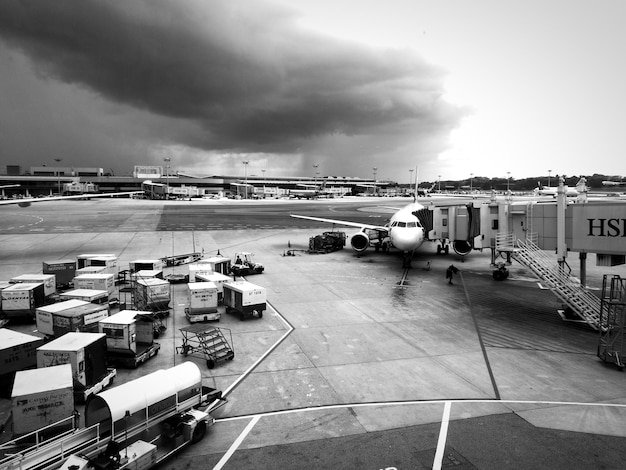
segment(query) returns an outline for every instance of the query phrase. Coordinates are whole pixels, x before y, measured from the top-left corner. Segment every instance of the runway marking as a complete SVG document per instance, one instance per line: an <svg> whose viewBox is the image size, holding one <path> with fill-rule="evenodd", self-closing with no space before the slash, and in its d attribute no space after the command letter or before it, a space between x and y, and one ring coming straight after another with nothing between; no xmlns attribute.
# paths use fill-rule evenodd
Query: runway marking
<svg viewBox="0 0 626 470"><path fill-rule="evenodd" d="M442 418L441 425L436 452L433 464L433 470L440 470L442 467L442 463L446 445L448 428L450 416L451 405L451 401L446 401L444 405L444 409Z"/></svg>
<svg viewBox="0 0 626 470"><path fill-rule="evenodd" d="M221 470L228 461L239 447L243 441L247 436L260 419L260 416L255 416L246 427L234 442L228 450L220 460L213 468L215 470Z"/></svg>

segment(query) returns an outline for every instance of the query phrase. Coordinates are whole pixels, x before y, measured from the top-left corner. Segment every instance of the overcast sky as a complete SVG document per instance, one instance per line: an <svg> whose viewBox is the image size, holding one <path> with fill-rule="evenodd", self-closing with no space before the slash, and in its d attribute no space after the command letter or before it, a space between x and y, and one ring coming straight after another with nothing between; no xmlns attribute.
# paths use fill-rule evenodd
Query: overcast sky
<svg viewBox="0 0 626 470"><path fill-rule="evenodd" d="M312 176L316 170L322 175L373 177L408 182L411 168L418 167L420 180L459 179L478 176L518 178L549 174L586 175L596 173L626 176L626 140L622 135L626 97L626 3L622 0L429 0L53 0L1 0L0 9L0 165L53 165L101 167L118 175L130 174L134 165L161 165L170 157L172 169L203 175L244 173L243 161L250 161L246 173L268 176Z"/></svg>

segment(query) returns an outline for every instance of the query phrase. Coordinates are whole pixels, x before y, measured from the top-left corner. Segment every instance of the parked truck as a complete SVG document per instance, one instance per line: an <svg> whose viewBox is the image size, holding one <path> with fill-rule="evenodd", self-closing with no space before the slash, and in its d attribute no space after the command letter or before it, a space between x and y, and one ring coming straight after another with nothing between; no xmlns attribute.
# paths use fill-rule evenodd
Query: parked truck
<svg viewBox="0 0 626 470"><path fill-rule="evenodd" d="M188 445L202 440L208 428L214 424L214 419L209 413L223 403L220 391L202 385L202 376L199 367L191 362L185 362L169 369L160 370L92 396L85 405L85 428L76 427L70 431L44 440L39 433L33 433L0 445L0 468L28 470L43 469L85 469L89 467L96 469L148 469L158 464L171 455ZM74 421L69 416L66 421Z"/></svg>

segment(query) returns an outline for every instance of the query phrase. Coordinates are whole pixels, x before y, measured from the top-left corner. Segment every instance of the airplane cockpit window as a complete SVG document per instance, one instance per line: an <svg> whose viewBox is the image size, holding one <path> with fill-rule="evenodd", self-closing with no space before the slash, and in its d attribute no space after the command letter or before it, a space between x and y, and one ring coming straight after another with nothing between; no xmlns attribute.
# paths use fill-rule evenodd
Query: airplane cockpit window
<svg viewBox="0 0 626 470"><path fill-rule="evenodd" d="M397 226L397 221L395 221L391 223L391 227L393 227Z"/></svg>
<svg viewBox="0 0 626 470"><path fill-rule="evenodd" d="M404 222L398 222L398 226L401 227L405 227L406 225L406 223Z"/></svg>

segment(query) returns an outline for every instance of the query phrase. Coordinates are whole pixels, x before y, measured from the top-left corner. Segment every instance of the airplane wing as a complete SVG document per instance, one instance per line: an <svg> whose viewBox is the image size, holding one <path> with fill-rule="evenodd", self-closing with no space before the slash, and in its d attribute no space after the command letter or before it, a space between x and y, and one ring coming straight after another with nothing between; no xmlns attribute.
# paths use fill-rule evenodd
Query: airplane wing
<svg viewBox="0 0 626 470"><path fill-rule="evenodd" d="M34 203L53 201L72 199L87 199L105 197L126 196L130 196L136 194L143 194L143 191L133 191L131 192L108 193L96 194L86 194L67 196L55 196L40 198L28 198L16 199L0 200L0 205L5 205L16 204L22 207L27 207Z"/></svg>
<svg viewBox="0 0 626 470"><path fill-rule="evenodd" d="M388 227L384 226L358 223L355 222L332 219L321 218L315 217L290 214L291 217L328 223L347 226L354 227L362 229L367 229L380 231L385 233L388 231Z"/></svg>

